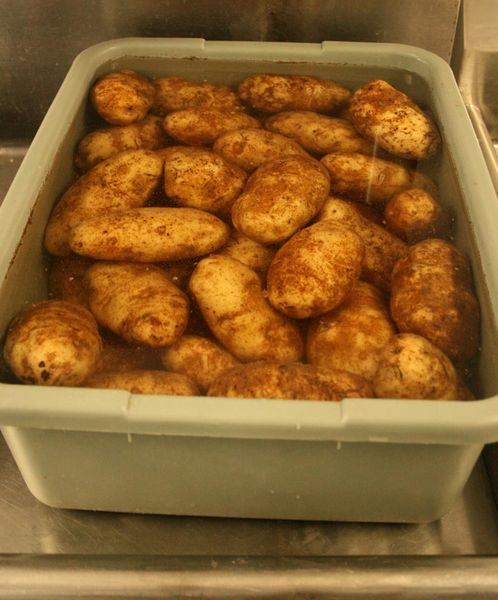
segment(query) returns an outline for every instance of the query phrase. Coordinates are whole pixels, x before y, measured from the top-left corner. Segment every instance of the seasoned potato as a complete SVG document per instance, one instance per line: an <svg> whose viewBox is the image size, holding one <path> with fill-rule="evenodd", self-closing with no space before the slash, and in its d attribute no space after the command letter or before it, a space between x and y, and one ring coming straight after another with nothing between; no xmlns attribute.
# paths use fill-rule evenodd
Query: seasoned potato
<svg viewBox="0 0 498 600"><path fill-rule="evenodd" d="M345 370L372 381L377 369L380 351L396 332L395 326L389 314L387 302L379 290L366 282L358 281L350 294L338 308L311 321L307 332L306 353L308 362L319 367Z"/></svg>
<svg viewBox="0 0 498 600"><path fill-rule="evenodd" d="M358 133L350 123L344 119L336 118L310 111L287 111L272 116L266 120L265 125L270 131L279 133L295 140L305 149L318 154L326 154L336 152L357 152L370 155L374 153L373 144L362 137Z"/></svg>
<svg viewBox="0 0 498 600"><path fill-rule="evenodd" d="M102 347L102 342L95 319L90 312L80 305L64 301L50 300L37 303L14 318L7 333L4 348L4 359L19 380L29 384L63 386L77 386L95 370Z"/></svg>
<svg viewBox="0 0 498 600"><path fill-rule="evenodd" d="M102 215L85 220L72 230L69 242L71 249L76 253L97 259L139 262L156 262L185 259L205 255L224 245L230 234L230 229L222 220L207 212L192 208L151 207L125 211L107 215Z"/></svg>
<svg viewBox="0 0 498 600"><path fill-rule="evenodd" d="M267 280L268 299L274 307L287 316L299 319L317 316L333 309L343 302L349 294L359 277L363 260L364 248L361 239L350 229L325 221L309 226L296 234L278 250L269 268Z"/></svg>
<svg viewBox="0 0 498 600"><path fill-rule="evenodd" d="M354 205L335 197L329 197L325 203L319 215L319 221L327 221L350 228L360 237L364 244L365 251L361 277L385 291L390 290L392 271L397 260L407 252L407 245L396 236L381 226L364 217Z"/></svg>
<svg viewBox="0 0 498 600"><path fill-rule="evenodd" d="M340 153L325 154L321 161L330 173L331 193L376 206L383 209L388 200L395 194L414 186L416 181L418 186L433 186L428 179L401 165L387 160L367 156L356 152L348 152Z"/></svg>
<svg viewBox="0 0 498 600"><path fill-rule="evenodd" d="M100 162L124 151L142 149L154 150L163 147L167 142L167 137L163 129L160 117L149 115L141 121L125 126L100 129L89 133L79 142L75 154L75 166L81 171L85 172Z"/></svg>
<svg viewBox="0 0 498 600"><path fill-rule="evenodd" d="M88 258L76 255L70 255L66 257L60 257L54 258L50 265L48 276L48 285L49 297L52 299L63 300L80 304L88 309L88 296L84 281L84 277L87 269L95 262Z"/></svg>
<svg viewBox="0 0 498 600"><path fill-rule="evenodd" d="M452 363L444 353L425 338L414 334L405 333L393 336L382 351L379 357L378 367L373 383L374 390L377 397L390 398L452 400L464 400L466 393L462 388L458 375Z"/></svg>
<svg viewBox="0 0 498 600"><path fill-rule="evenodd" d="M206 82L195 82L176 77L157 78L153 83L156 89L155 101L152 110L155 114L163 115L175 111L189 109L214 109L230 111L240 110L244 108L240 100L232 89L226 85Z"/></svg>
<svg viewBox="0 0 498 600"><path fill-rule="evenodd" d="M227 243L218 253L229 256L243 263L262 276L266 276L267 271L276 251L274 248L266 246L255 241L235 230L232 234Z"/></svg>
<svg viewBox="0 0 498 600"><path fill-rule="evenodd" d="M189 396L198 394L198 390L194 382L184 375L177 373L172 373L160 370L153 370L137 369L126 372L116 371L96 373L84 383L85 387L104 389L123 389L135 394L145 394L154 395L156 394Z"/></svg>
<svg viewBox="0 0 498 600"><path fill-rule="evenodd" d="M167 134L172 138L183 144L197 146L210 145L219 137L227 132L245 128L257 128L262 126L256 118L242 112L228 111L213 109L186 109L167 114L163 121L163 126Z"/></svg>
<svg viewBox="0 0 498 600"><path fill-rule="evenodd" d="M154 347L160 347L172 344L182 335L187 325L189 313L189 304L186 295L175 286L163 270L155 266L127 263L103 263L94 264L87 272L85 277L89 292L89 305L98 322L130 343Z"/></svg>
<svg viewBox="0 0 498 600"><path fill-rule="evenodd" d="M162 368L159 349L133 344L126 343L122 338L106 332L102 337L103 346L95 372L125 372L138 369L158 369Z"/></svg>
<svg viewBox="0 0 498 600"><path fill-rule="evenodd" d="M51 254L58 256L65 256L71 253L69 239L72 229L84 220L95 216L143 206L152 195L162 179L163 160L152 151L144 150L137 150L121 153L98 164L72 184L55 207L50 217L45 233L45 249Z"/></svg>
<svg viewBox="0 0 498 600"><path fill-rule="evenodd" d="M386 225L388 229L409 243L415 243L424 239L436 237L447 237L450 230L450 219L447 211L428 191L418 188L410 188L393 196L388 202L384 211Z"/></svg>
<svg viewBox="0 0 498 600"><path fill-rule="evenodd" d="M261 360L276 360L280 362L289 362L301 360L303 353L303 343L298 326L275 310L268 302L264 295L260 279L256 273L239 261L227 256L213 255L200 261L193 273L190 282L190 288L213 335L237 358L243 362Z"/></svg>
<svg viewBox="0 0 498 600"><path fill-rule="evenodd" d="M195 208L214 213L228 213L234 200L242 192L247 176L244 171L221 156L205 148L173 146L162 151L165 160L164 179L164 191L174 204L181 206Z"/></svg>
<svg viewBox="0 0 498 600"><path fill-rule="evenodd" d="M440 136L434 123L409 97L383 80L374 80L356 90L352 95L349 106L349 116L354 126L359 133L393 155L403 158L417 160L425 159L434 154L440 145Z"/></svg>
<svg viewBox="0 0 498 600"><path fill-rule="evenodd" d="M201 391L206 391L211 384L226 370L238 365L239 361L217 343L207 338L195 335L184 335L174 344L162 352L162 361L165 367L170 371L182 373L194 381Z"/></svg>
<svg viewBox="0 0 498 600"><path fill-rule="evenodd" d="M243 193L235 201L232 208L232 221L236 229L251 239L263 244L275 244L286 240L316 215L324 203L329 191L329 179L327 171L314 159L296 156L272 160L262 165L249 178Z"/></svg>
<svg viewBox="0 0 498 600"><path fill-rule="evenodd" d="M124 70L104 75L91 88L90 99L95 109L104 120L113 125L127 125L143 119L153 104L156 92L155 88L151 81L142 75L130 70Z"/></svg>
<svg viewBox="0 0 498 600"><path fill-rule="evenodd" d="M370 384L361 378L348 372L330 369L321 369L316 366L298 363L286 364L274 362L255 362L235 367L221 374L208 389L208 396L238 397L243 398L265 398L299 400L338 401L347 397L372 397L373 393Z"/></svg>
<svg viewBox="0 0 498 600"><path fill-rule="evenodd" d="M332 81L311 77L293 75L259 74L245 78L238 86L238 93L241 99L252 108L262 112L271 113L293 110L306 110L318 112L330 112L346 104L350 97L350 92L343 86Z"/></svg>
<svg viewBox="0 0 498 600"><path fill-rule="evenodd" d="M471 272L465 256L454 246L448 242L438 239L428 239L409 247L407 254L396 263L392 275L391 314L400 331L404 333L415 333L426 338L458 364L470 359L477 353L479 342L479 304L472 291Z"/></svg>
<svg viewBox="0 0 498 600"><path fill-rule="evenodd" d="M310 157L308 153L298 143L283 135L262 129L248 128L229 132L219 137L215 142L213 146L214 151L246 171L253 171L264 163L277 158L294 155Z"/></svg>

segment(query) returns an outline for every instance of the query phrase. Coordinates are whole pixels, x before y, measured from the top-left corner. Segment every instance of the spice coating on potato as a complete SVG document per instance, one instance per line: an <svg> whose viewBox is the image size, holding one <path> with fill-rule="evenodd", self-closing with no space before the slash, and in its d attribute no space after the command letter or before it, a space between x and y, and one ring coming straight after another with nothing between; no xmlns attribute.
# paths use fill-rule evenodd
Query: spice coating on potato
<svg viewBox="0 0 498 600"><path fill-rule="evenodd" d="M386 300L378 289L366 282L358 281L347 298L338 308L311 321L307 333L306 354L308 362L317 366L347 370L372 382L377 369L380 351L396 332L395 325L390 317Z"/></svg>
<svg viewBox="0 0 498 600"><path fill-rule="evenodd" d="M223 372L240 364L238 360L214 341L207 338L195 335L184 335L174 344L162 351L162 361L165 367L170 371L182 373L194 381L201 391L205 391Z"/></svg>
<svg viewBox="0 0 498 600"><path fill-rule="evenodd" d="M195 208L214 213L228 213L234 201L242 192L247 176L244 171L221 156L205 148L173 146L164 150L162 154L165 160L164 175L164 191L174 204L181 206Z"/></svg>
<svg viewBox="0 0 498 600"><path fill-rule="evenodd" d="M409 247L407 254L396 263L392 276L392 290L390 304L392 316L401 333L414 333L426 338L458 364L470 359L477 353L479 341L479 304L472 290L471 272L465 256L454 246L448 242L438 239L428 239Z"/></svg>
<svg viewBox="0 0 498 600"><path fill-rule="evenodd" d="M418 335L405 333L393 336L381 352L377 371L373 383L376 396L382 398L431 399L438 400L463 400L465 395L462 390L458 375L452 363L444 353L426 339Z"/></svg>
<svg viewBox="0 0 498 600"><path fill-rule="evenodd" d="M144 150L122 152L98 164L74 182L64 194L53 210L46 229L44 242L45 248L52 255L65 256L71 253L69 239L72 229L81 222L91 217L143 206L152 195L161 180L163 168L163 160L152 151Z"/></svg>
<svg viewBox="0 0 498 600"><path fill-rule="evenodd" d="M189 396L198 394L198 390L194 382L184 375L178 373L174 373L158 370L147 370L137 369L126 372L119 371L98 373L89 378L85 383L85 387L104 389L119 389L126 390L134 394L167 395L172 395Z"/></svg>
<svg viewBox="0 0 498 600"><path fill-rule="evenodd" d="M336 118L310 111L288 111L274 115L266 120L265 127L271 131L279 133L295 140L308 151L319 154L326 154L334 152L358 152L370 155L375 151L372 143L359 135L353 126L344 119Z"/></svg>
<svg viewBox="0 0 498 600"><path fill-rule="evenodd" d="M310 365L300 363L284 364L272 362L253 362L236 367L224 372L209 388L208 395L238 398L261 398L301 400L338 401L346 397L371 397L373 393L370 385L360 377L344 371L329 369L323 369Z"/></svg>
<svg viewBox="0 0 498 600"><path fill-rule="evenodd" d="M450 219L447 211L428 191L418 188L410 188L393 196L388 202L384 211L386 227L401 238L411 244L429 238L439 238L448 236L450 229Z"/></svg>
<svg viewBox="0 0 498 600"><path fill-rule="evenodd" d="M105 75L98 80L91 89L90 98L95 109L104 120L113 125L127 125L143 119L153 104L156 92L155 88L151 81L142 75L130 70L124 70Z"/></svg>
<svg viewBox="0 0 498 600"><path fill-rule="evenodd" d="M79 142L75 154L75 165L79 171L85 172L100 162L124 151L142 149L154 150L160 148L166 144L168 139L162 127L162 120L158 117L150 115L132 125L103 128L89 133Z"/></svg>
<svg viewBox="0 0 498 600"><path fill-rule="evenodd" d="M343 86L333 81L312 77L292 75L261 74L248 77L241 82L238 87L238 93L241 99L251 107L262 112L273 113L292 110L308 110L318 112L330 112L344 105L350 99L350 92Z"/></svg>
<svg viewBox="0 0 498 600"><path fill-rule="evenodd" d="M182 335L187 325L189 313L189 304L186 295L174 285L163 270L155 266L126 263L97 263L86 272L86 280L89 291L89 303L92 312L99 323L130 343L154 347L160 347L172 344Z"/></svg>
<svg viewBox="0 0 498 600"><path fill-rule="evenodd" d="M102 343L96 321L90 312L80 305L64 301L50 300L38 303L16 316L9 327L4 347L4 358L16 377L25 383L41 385L70 386L78 385L95 370L102 347Z"/></svg>
<svg viewBox="0 0 498 600"><path fill-rule="evenodd" d="M177 77L156 78L153 83L156 89L155 101L152 110L155 114L163 115L175 111L189 109L213 109L231 111L240 110L244 108L236 94L228 85L206 82L196 82Z"/></svg>
<svg viewBox="0 0 498 600"><path fill-rule="evenodd" d="M386 160L367 156L356 152L329 153L321 159L321 163L326 167L330 175L330 192L335 194L382 208L393 195L412 186L416 173L399 164Z"/></svg>
<svg viewBox="0 0 498 600"><path fill-rule="evenodd" d="M256 118L242 112L230 112L213 109L185 109L168 114L163 121L163 127L168 135L182 144L196 146L210 145L219 137L227 132L245 128L257 128L262 126Z"/></svg>
<svg viewBox="0 0 498 600"><path fill-rule="evenodd" d="M267 271L276 252L274 248L263 245L249 238L238 231L234 230L225 246L217 253L229 256L241 262L262 276L266 276Z"/></svg>
<svg viewBox="0 0 498 600"><path fill-rule="evenodd" d="M391 287L391 281L392 271L397 260L405 254L407 250L406 244L396 236L381 226L364 217L354 205L338 198L328 197L318 217L320 222L332 222L352 229L363 241L365 251L361 277L385 291L389 291Z"/></svg>
<svg viewBox="0 0 498 600"><path fill-rule="evenodd" d="M428 158L436 152L440 143L440 136L432 120L406 95L383 80L376 80L370 82L357 90L352 95L349 106L349 116L354 126L361 134L387 151L396 156L407 159L420 160Z"/></svg>
<svg viewBox="0 0 498 600"><path fill-rule="evenodd" d="M364 247L360 238L350 229L325 221L309 226L296 234L278 250L269 268L267 280L268 299L277 310L290 317L301 319L317 316L335 308L346 299L359 277L364 254Z"/></svg>
<svg viewBox="0 0 498 600"><path fill-rule="evenodd" d="M213 255L200 261L193 273L190 282L190 288L212 333L235 357L244 362L259 360L276 360L282 362L289 362L301 360L303 353L303 343L298 326L271 306L264 295L260 279L256 273L240 262L227 256Z"/></svg>
<svg viewBox="0 0 498 600"><path fill-rule="evenodd" d="M185 259L205 255L224 245L230 234L229 228L222 220L207 212L191 208L150 207L125 211L118 213L98 216L84 221L73 229L69 241L71 249L79 254L102 260L110 260L140 262L156 262Z"/></svg>
<svg viewBox="0 0 498 600"><path fill-rule="evenodd" d="M249 129L241 129L224 134L217 139L213 146L213 150L234 164L247 171L251 172L264 163L274 159L294 155L310 157L302 146L293 140L278 133L261 129L247 128Z"/></svg>
<svg viewBox="0 0 498 600"><path fill-rule="evenodd" d="M327 171L315 159L293 156L273 160L262 165L249 178L243 193L235 201L232 208L232 221L236 229L248 237L262 244L273 244L285 241L316 215L324 203L329 191L329 177Z"/></svg>

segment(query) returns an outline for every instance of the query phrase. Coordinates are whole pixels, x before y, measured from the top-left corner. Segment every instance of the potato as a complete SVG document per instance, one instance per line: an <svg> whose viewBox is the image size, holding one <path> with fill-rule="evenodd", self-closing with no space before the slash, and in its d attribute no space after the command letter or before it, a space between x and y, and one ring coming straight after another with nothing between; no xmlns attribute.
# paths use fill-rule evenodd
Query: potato
<svg viewBox="0 0 498 600"><path fill-rule="evenodd" d="M230 229L222 220L206 212L192 208L151 207L125 211L106 215L101 215L84 221L73 229L69 241L71 249L76 253L97 259L139 262L156 262L185 259L205 255L224 245L230 235Z"/></svg>
<svg viewBox="0 0 498 600"><path fill-rule="evenodd" d="M275 399L337 401L347 397L372 397L373 393L370 385L360 377L347 372L329 369L321 369L312 365L298 363L286 364L271 362L255 362L235 367L221 374L208 389L208 396Z"/></svg>
<svg viewBox="0 0 498 600"><path fill-rule="evenodd" d="M267 271L276 251L274 248L263 245L234 230L225 246L218 252L219 254L229 256L241 262L265 278Z"/></svg>
<svg viewBox="0 0 498 600"><path fill-rule="evenodd" d="M358 152L370 155L374 155L374 148L372 143L361 137L351 124L344 119L336 118L310 111L286 111L267 118L264 126L271 131L276 132L297 141L302 147L311 152L319 154L326 154L336 152Z"/></svg>
<svg viewBox="0 0 498 600"><path fill-rule="evenodd" d="M234 164L247 171L251 172L264 163L277 158L294 155L310 157L308 153L297 142L277 133L256 128L248 128L229 132L221 136L214 142L213 150Z"/></svg>
<svg viewBox="0 0 498 600"><path fill-rule="evenodd" d="M198 394L198 390L193 381L184 375L177 373L172 373L160 370L153 370L137 369L126 372L116 371L98 373L89 378L84 384L84 387L104 389L123 389L135 394L163 395L174 395L189 396Z"/></svg>
<svg viewBox="0 0 498 600"><path fill-rule="evenodd" d="M122 152L98 164L74 182L64 194L53 210L46 229L44 242L45 248L52 255L65 256L70 254L69 238L73 228L84 220L95 216L143 206L152 195L161 180L163 168L163 160L152 151L144 150Z"/></svg>
<svg viewBox="0 0 498 600"><path fill-rule="evenodd" d="M75 154L75 165L79 171L85 172L100 162L124 151L142 149L154 150L165 146L168 139L162 127L162 120L158 117L150 115L146 117L141 121L126 126L105 128L90 132L79 142Z"/></svg>
<svg viewBox="0 0 498 600"><path fill-rule="evenodd" d="M121 338L106 332L102 337L103 347L95 372L126 372L138 369L158 369L162 368L160 356L160 350L135 344L128 344Z"/></svg>
<svg viewBox="0 0 498 600"><path fill-rule="evenodd" d="M406 244L396 236L381 226L364 217L355 206L339 198L329 197L325 203L318 217L320 222L330 222L350 228L360 237L363 242L365 251L361 274L362 278L385 291L389 291L391 287L391 279L392 271L397 260L405 254L407 250Z"/></svg>
<svg viewBox="0 0 498 600"><path fill-rule="evenodd" d="M359 133L393 155L410 160L420 160L428 158L434 154L440 145L440 136L434 123L409 97L383 80L374 80L356 90L352 95L349 106L349 116L352 123Z"/></svg>
<svg viewBox="0 0 498 600"><path fill-rule="evenodd" d="M153 104L156 92L155 88L151 81L142 75L130 70L124 70L107 74L100 78L92 87L90 97L92 104L97 112L104 120L113 125L127 125L143 119Z"/></svg>
<svg viewBox="0 0 498 600"><path fill-rule="evenodd" d="M465 400L465 394L454 366L445 354L425 338L414 334L405 333L393 336L381 352L379 358L378 367L373 383L374 390L377 396L383 398L427 399L442 400Z"/></svg>
<svg viewBox="0 0 498 600"><path fill-rule="evenodd" d="M407 254L396 263L392 275L392 287L390 304L392 317L401 333L414 333L426 338L447 355L450 359L459 364L471 358L477 353L479 342L479 304L472 290L471 272L465 256L454 246L446 241L438 239L428 239L409 247Z"/></svg>
<svg viewBox="0 0 498 600"><path fill-rule="evenodd" d="M301 360L303 353L303 343L299 327L274 309L266 299L258 275L248 267L228 256L213 255L200 261L193 273L190 282L190 288L213 335L237 358L243 362L261 360L275 360L281 362L289 362Z"/></svg>
<svg viewBox="0 0 498 600"><path fill-rule="evenodd" d="M372 381L377 369L379 353L392 336L397 332L389 313L387 302L380 290L365 282L358 281L350 294L339 307L312 320L308 328L306 344L306 356L308 362L319 367L346 370L362 377L368 381Z"/></svg>
<svg viewBox="0 0 498 600"><path fill-rule="evenodd" d="M95 319L89 311L80 305L65 301L50 300L37 303L14 318L8 330L4 347L4 359L18 379L29 384L63 386L77 386L95 370L102 347L102 342Z"/></svg>
<svg viewBox="0 0 498 600"><path fill-rule="evenodd" d="M290 317L301 319L318 316L338 307L348 296L360 275L364 252L363 244L358 235L348 228L325 221L309 226L296 234L278 250L270 266L267 277L268 300L277 310Z"/></svg>
<svg viewBox="0 0 498 600"><path fill-rule="evenodd" d="M182 144L196 146L210 145L220 136L230 131L247 128L257 128L262 126L256 118L242 112L228 111L213 109L186 109L167 114L163 121L163 128L169 136Z"/></svg>
<svg viewBox="0 0 498 600"><path fill-rule="evenodd" d="M393 196L388 202L384 211L386 227L401 238L411 244L428 238L439 237L448 237L450 229L450 219L447 211L428 191L418 188L410 188Z"/></svg>
<svg viewBox="0 0 498 600"><path fill-rule="evenodd" d="M328 174L318 161L307 157L293 156L273 160L263 164L249 178L243 193L235 201L232 208L232 221L236 229L248 237L262 244L273 244L283 242L313 218L321 208L328 194L329 188L329 179Z"/></svg>
<svg viewBox="0 0 498 600"><path fill-rule="evenodd" d="M165 160L164 179L164 191L174 204L181 206L195 208L214 213L229 213L234 200L242 192L247 176L243 170L208 149L195 147L173 146L162 151Z"/></svg>
<svg viewBox="0 0 498 600"><path fill-rule="evenodd" d="M48 280L48 292L51 299L63 300L79 304L88 309L88 296L84 281L84 277L87 269L95 262L88 258L76 255L70 255L66 257L60 257L54 258L49 267Z"/></svg>
<svg viewBox="0 0 498 600"><path fill-rule="evenodd" d="M206 391L215 379L228 369L238 365L238 361L228 352L211 339L195 335L184 335L174 344L163 351L161 356L164 366L170 371L182 373L190 378L198 387L202 391Z"/></svg>
<svg viewBox="0 0 498 600"><path fill-rule="evenodd" d="M244 107L234 91L226 85L206 82L195 82L176 77L157 78L153 83L156 89L155 101L152 110L155 114L164 115L170 112L187 109L214 109L230 111L243 110Z"/></svg>
<svg viewBox="0 0 498 600"><path fill-rule="evenodd" d="M353 200L360 201L383 209L387 202L393 195L416 185L433 188L434 184L427 178L414 171L394 162L361 154L357 152L339 152L326 155L320 160L330 173L331 193Z"/></svg>
<svg viewBox="0 0 498 600"><path fill-rule="evenodd" d="M163 270L156 266L127 263L103 263L94 264L87 272L85 277L89 292L89 304L92 312L99 323L132 344L137 344L152 347L161 347L173 344L183 333L187 325L189 313L189 303L186 295L174 285Z"/></svg>
<svg viewBox="0 0 498 600"><path fill-rule="evenodd" d="M262 112L271 113L293 110L306 110L318 112L330 112L346 104L350 97L350 92L343 86L332 81L313 77L290 75L264 74L257 74L246 78L238 86L239 97L252 108Z"/></svg>

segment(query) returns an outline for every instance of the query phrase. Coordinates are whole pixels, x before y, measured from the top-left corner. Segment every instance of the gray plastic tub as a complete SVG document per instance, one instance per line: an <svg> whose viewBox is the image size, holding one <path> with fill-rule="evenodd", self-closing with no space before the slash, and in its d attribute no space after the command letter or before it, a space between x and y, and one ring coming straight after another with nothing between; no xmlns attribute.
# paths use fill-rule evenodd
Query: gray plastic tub
<svg viewBox="0 0 498 600"><path fill-rule="evenodd" d="M2 249L0 260L0 330L3 334L13 315L23 306L46 297L46 260L41 249L44 229L53 204L74 177L72 162L74 145L88 128L87 94L94 77L114 69L131 68L152 76L170 75L235 84L248 74L262 72L306 74L332 78L352 88L378 76L388 80L428 108L437 120L444 140L444 151L430 172L440 184L441 198L455 216L455 242L470 256L482 310L482 347L477 366L481 400L462 403L455 402L348 399L338 403L133 395L126 392L0 384L0 426L29 489L41 501L54 507L148 513L362 521L423 522L437 519L445 513L460 494L485 443L498 441L498 203L478 144L450 68L442 59L425 51L402 45L327 42L316 44L242 42L207 42L196 39L136 39L113 40L90 48L77 57L44 120L0 210Z"/></svg>

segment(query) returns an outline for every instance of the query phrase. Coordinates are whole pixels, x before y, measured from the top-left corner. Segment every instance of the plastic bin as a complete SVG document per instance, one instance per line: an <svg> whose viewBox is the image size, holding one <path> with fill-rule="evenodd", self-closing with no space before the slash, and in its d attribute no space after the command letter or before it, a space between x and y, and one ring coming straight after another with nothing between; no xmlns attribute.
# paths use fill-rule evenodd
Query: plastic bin
<svg viewBox="0 0 498 600"><path fill-rule="evenodd" d="M235 84L250 73L267 72L315 75L336 80L353 89L373 78L383 77L429 109L438 123L444 140L442 155L430 167L440 186L441 198L455 216L455 242L470 256L482 311L482 348L476 368L483 400L456 402L349 399L338 403L133 395L126 392L0 384L0 426L29 489L41 501L54 507L147 513L302 519L408 522L432 521L442 516L459 496L485 443L498 441L498 245L497 240L498 204L483 157L449 66L435 55L406 45L330 42L319 44L248 42L212 42L196 39L131 39L109 41L89 48L77 57L51 106L0 210L2 253L0 259L0 331L4 332L12 316L24 305L46 297L46 260L41 249L44 229L53 205L74 176L72 161L74 146L88 128L87 93L94 78L114 69L130 68L152 76L175 76Z"/></svg>

